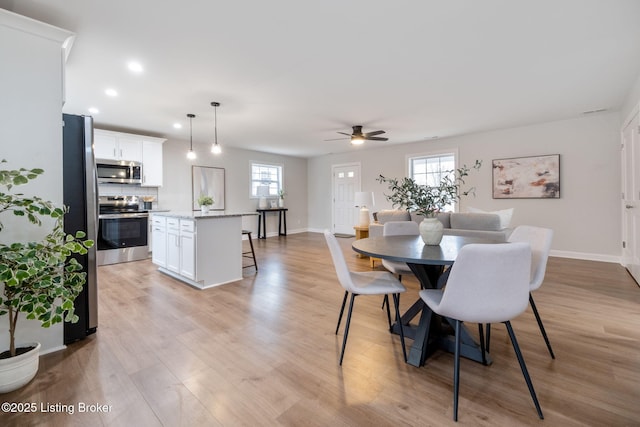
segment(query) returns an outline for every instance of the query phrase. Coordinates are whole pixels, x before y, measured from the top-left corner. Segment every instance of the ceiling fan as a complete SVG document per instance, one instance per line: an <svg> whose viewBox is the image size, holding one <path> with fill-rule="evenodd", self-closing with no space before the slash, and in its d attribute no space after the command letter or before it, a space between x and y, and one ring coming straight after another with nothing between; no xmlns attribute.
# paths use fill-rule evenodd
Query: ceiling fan
<svg viewBox="0 0 640 427"><path fill-rule="evenodd" d="M365 140L382 141L388 141L388 138L384 137L377 137L376 135L384 134L386 131L380 130L364 133L362 131L362 125L357 125L352 127L353 131L351 134L343 132L336 132L338 133L350 137L350 142L355 145L363 144ZM336 138L334 139L329 139L324 141L330 141L342 139L347 139L345 138Z"/></svg>

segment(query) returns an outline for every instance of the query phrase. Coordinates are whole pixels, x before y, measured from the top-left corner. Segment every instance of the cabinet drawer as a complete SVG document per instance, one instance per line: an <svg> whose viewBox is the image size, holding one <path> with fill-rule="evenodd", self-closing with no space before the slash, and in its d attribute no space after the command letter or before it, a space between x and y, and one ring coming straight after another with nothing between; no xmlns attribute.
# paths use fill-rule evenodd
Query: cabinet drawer
<svg viewBox="0 0 640 427"><path fill-rule="evenodd" d="M180 220L177 218L166 218L166 225L168 228L179 229L180 225Z"/></svg>
<svg viewBox="0 0 640 427"><path fill-rule="evenodd" d="M153 226L162 226L162 227L166 226L167 222L167 218L166 217L162 217L152 216L151 222Z"/></svg>
<svg viewBox="0 0 640 427"><path fill-rule="evenodd" d="M180 230L186 232L194 232L195 230L195 221L187 220L180 220Z"/></svg>

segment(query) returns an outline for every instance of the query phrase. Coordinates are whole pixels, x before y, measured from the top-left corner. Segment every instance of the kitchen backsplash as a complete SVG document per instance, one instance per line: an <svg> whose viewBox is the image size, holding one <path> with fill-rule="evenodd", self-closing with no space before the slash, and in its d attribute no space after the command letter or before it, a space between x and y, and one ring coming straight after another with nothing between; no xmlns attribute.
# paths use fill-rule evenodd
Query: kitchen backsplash
<svg viewBox="0 0 640 427"><path fill-rule="evenodd" d="M158 187L142 187L138 185L120 184L98 184L98 190L99 196L137 196L141 198L146 196L150 197L154 197L153 206L153 210L158 208Z"/></svg>

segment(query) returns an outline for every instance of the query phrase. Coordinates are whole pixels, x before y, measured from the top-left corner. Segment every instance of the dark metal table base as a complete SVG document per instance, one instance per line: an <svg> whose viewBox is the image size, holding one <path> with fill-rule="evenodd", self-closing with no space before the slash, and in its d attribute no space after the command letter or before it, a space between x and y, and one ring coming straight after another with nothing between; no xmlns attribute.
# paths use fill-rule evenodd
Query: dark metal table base
<svg viewBox="0 0 640 427"><path fill-rule="evenodd" d="M422 299L418 299L401 317L401 321L404 326L404 336L414 340L408 355L407 363L417 367L424 365L426 359L438 348L453 353L455 341L454 332L454 320L440 316L432 312ZM407 263L420 282L422 289L442 288L446 282L449 270L444 270L443 266L436 265L414 264ZM460 328L461 340L460 354L464 357L482 363L483 359L480 346L464 326ZM419 322L417 326L409 324L420 313ZM399 326L396 322L392 327L392 332L399 334ZM485 352L486 364L492 364L489 355ZM431 284L436 282L437 286Z"/></svg>

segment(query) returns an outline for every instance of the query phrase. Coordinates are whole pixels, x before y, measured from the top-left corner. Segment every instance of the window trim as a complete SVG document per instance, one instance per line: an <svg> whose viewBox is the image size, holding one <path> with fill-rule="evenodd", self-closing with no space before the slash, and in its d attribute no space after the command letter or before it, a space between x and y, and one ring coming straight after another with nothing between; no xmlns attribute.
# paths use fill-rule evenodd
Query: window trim
<svg viewBox="0 0 640 427"><path fill-rule="evenodd" d="M279 173L278 192L284 188L284 164L280 163L271 162L263 161L256 161L252 160L250 163L249 173L250 177L249 182L249 195L250 199L260 199L261 196L255 195L252 193L254 180L253 179L253 167L256 166L270 167L279 168ZM278 198L277 194L266 196L269 198Z"/></svg>
<svg viewBox="0 0 640 427"><path fill-rule="evenodd" d="M454 159L454 170L458 170L459 158L459 152L458 148L454 148L450 149L446 149L436 150L418 153L408 154L405 157L405 176L412 179L411 170L411 163L412 159L434 157L441 157L447 155L453 155ZM459 202L454 202L453 207L453 212L458 212L459 206Z"/></svg>

